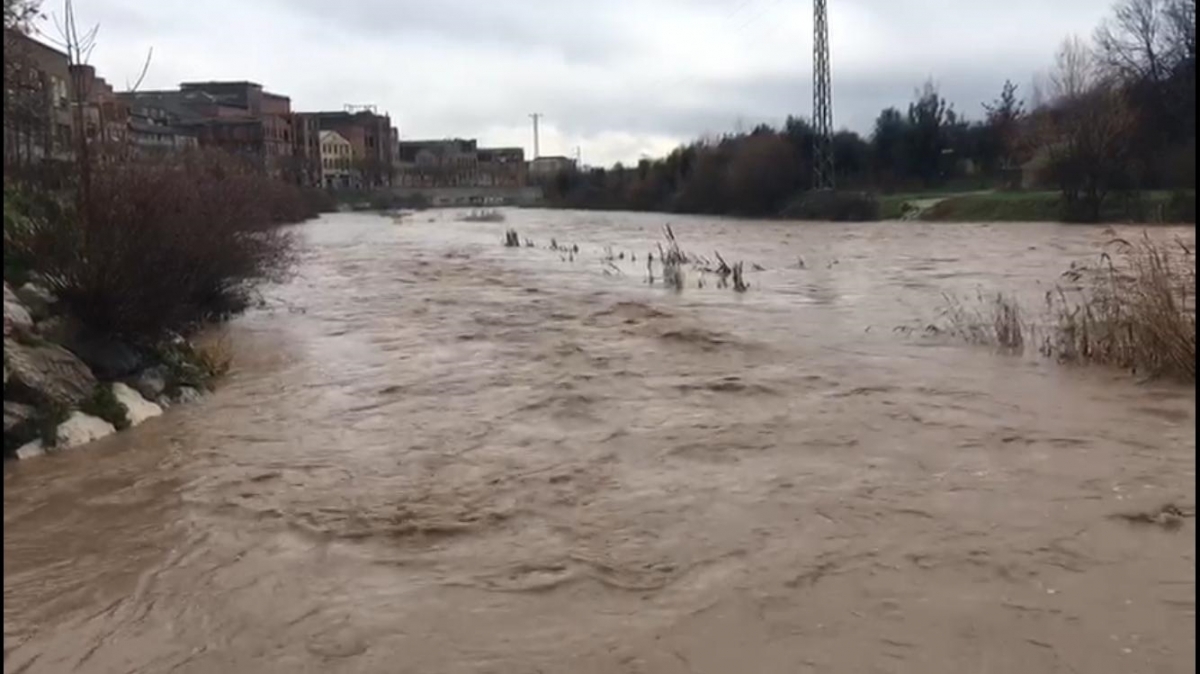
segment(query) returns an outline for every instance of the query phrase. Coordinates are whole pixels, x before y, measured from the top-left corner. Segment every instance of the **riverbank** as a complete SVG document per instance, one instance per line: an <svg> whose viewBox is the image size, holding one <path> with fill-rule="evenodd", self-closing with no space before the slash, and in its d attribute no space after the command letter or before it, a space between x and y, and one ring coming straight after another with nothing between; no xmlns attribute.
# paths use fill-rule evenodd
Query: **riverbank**
<svg viewBox="0 0 1200 674"><path fill-rule="evenodd" d="M255 302L259 284L285 279L293 264L292 237L282 226L312 218L321 206L320 195L269 177L243 160L218 152L200 150L175 156L147 157L109 156L89 170L83 163L61 167L64 180L50 181L34 170L23 179L6 177L4 188L4 457L33 457L50 450L81 445L158 415L166 407L197 398L228 366L229 356L219 347L198 347L188 339L211 325L242 313Z"/></svg>
<svg viewBox="0 0 1200 674"><path fill-rule="evenodd" d="M773 217L760 217L765 220L775 220L859 222L900 220L911 221L968 223L975 222L1038 222L1059 223L1069 221L1061 193L1054 191L1031 191L978 190L962 192L943 191L882 194L866 191L829 192L822 196L808 193L795 200ZM1187 224L1195 222L1195 191L1152 191L1110 196L1105 202L1098 221L1084 224ZM591 210L599 212L638 212L683 215L688 214L654 210L630 211L620 207L593 207L585 203L569 202L557 203L545 202L542 207L557 210ZM735 213L723 214L709 213L726 217L739 217Z"/></svg>
<svg viewBox="0 0 1200 674"><path fill-rule="evenodd" d="M228 368L228 357L217 347L200 348L178 335L154 345L139 345L91 330L63 311L63 304L43 286L31 281L14 291L6 280L3 287L4 365L4 459L31 459L51 451L76 448L161 415L167 407L199 399Z"/></svg>
<svg viewBox="0 0 1200 674"><path fill-rule="evenodd" d="M912 219L933 222L1063 222L1065 210L1061 193L1052 191L980 191L961 193L917 193L880 196L880 219L889 220ZM1106 200L1099 224L1117 223L1136 224L1174 224L1195 222L1195 192L1154 191L1130 195L1117 195Z"/></svg>

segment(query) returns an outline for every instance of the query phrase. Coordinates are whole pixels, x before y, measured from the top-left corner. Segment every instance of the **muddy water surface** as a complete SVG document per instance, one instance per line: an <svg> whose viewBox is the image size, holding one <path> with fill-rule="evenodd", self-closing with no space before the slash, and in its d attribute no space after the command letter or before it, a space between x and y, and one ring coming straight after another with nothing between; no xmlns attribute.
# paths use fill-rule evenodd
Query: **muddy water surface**
<svg viewBox="0 0 1200 674"><path fill-rule="evenodd" d="M895 332L941 306L941 294L1003 289L1036 301L1072 260L1092 259L1110 236L1098 228L1039 225L796 225L672 218L684 248L746 261L751 291L741 296L690 275L682 295L645 285L645 253L658 238L665 216L511 211L506 225L458 223L451 212L424 214L402 224L367 215L335 215L301 226L304 256L292 283L266 291L270 306L228 326L235 372L214 395L87 449L4 467L4 672L150 673L915 672L1194 672L1194 392ZM1121 519L1168 503L1189 514L1175 530ZM510 225L539 248L505 249L499 244ZM574 261L545 248L551 238L581 247ZM605 245L626 258L601 263Z"/></svg>

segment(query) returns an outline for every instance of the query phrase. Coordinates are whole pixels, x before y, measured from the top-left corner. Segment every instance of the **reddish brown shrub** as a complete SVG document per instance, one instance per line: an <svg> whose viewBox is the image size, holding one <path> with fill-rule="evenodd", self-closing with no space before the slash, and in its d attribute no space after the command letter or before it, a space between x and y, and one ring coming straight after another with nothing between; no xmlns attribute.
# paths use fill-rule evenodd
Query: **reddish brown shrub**
<svg viewBox="0 0 1200 674"><path fill-rule="evenodd" d="M168 331L184 331L205 320L225 317L243 310L256 283L279 278L291 265L292 236L280 224L300 221L315 214L299 188L269 178L230 156L205 151L174 158L108 160L94 168L89 201L56 218L34 218L15 244L37 263L38 272L74 314L95 330L142 339L154 339Z"/></svg>

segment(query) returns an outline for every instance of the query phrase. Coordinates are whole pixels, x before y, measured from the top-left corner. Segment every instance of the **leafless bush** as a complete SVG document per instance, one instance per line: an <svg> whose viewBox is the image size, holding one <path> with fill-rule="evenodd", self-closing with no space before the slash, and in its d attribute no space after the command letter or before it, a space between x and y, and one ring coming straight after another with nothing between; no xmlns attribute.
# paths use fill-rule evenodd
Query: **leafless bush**
<svg viewBox="0 0 1200 674"><path fill-rule="evenodd" d="M1083 284L1069 290L1060 286L1046 295L1047 308L1051 315L1053 329L1041 344L1042 353L1066 362L1088 362L1115 366L1151 376L1195 381L1195 260L1192 249L1181 241L1165 243L1144 235L1135 244L1121 239L1112 242L1118 257L1104 253L1099 268L1072 268L1067 275Z"/></svg>
<svg viewBox="0 0 1200 674"><path fill-rule="evenodd" d="M199 151L179 158L154 160L108 159L94 171L87 200L52 217L26 219L27 226L10 232L6 226L5 246L14 246L22 257L37 261L37 272L73 313L90 326L105 333L152 339L168 331L185 331L206 320L224 317L245 310L255 284L279 278L291 267L292 236L275 226L311 215L298 188L272 180L227 156Z"/></svg>

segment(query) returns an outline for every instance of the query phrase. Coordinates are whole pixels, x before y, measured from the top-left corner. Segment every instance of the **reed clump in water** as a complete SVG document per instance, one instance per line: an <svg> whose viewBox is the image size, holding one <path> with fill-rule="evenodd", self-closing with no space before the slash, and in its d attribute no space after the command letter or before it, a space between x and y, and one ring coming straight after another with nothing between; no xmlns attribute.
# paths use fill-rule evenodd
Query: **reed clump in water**
<svg viewBox="0 0 1200 674"><path fill-rule="evenodd" d="M1134 243L1118 238L1109 243L1113 253L1101 253L1099 266L1072 264L1056 287L1045 295L1045 319L1038 325L1027 323L1017 300L1000 293L989 296L979 295L971 307L948 294L938 320L923 329L926 334L951 336L970 343L993 346L1012 352L1022 353L1027 342L1037 344L1041 355L1066 363L1095 364L1126 369L1138 375L1195 382L1196 332L1195 260L1192 248L1178 239L1164 243L1145 235ZM900 327L898 331L913 332L913 327Z"/></svg>
<svg viewBox="0 0 1200 674"><path fill-rule="evenodd" d="M669 224L664 227L667 244L665 248L662 244L658 244L659 260L661 265L664 285L679 291L683 290L684 282L684 276L683 267L689 262L689 257L681 248Z"/></svg>
<svg viewBox="0 0 1200 674"><path fill-rule="evenodd" d="M1094 363L1118 367L1143 375L1191 381L1195 380L1195 260L1192 248L1178 239L1169 242L1155 241L1145 234L1134 243L1120 238L1110 242L1117 257L1104 252L1098 268L1074 267L1063 276L1077 285L1069 290L1060 286L1046 294L1047 308L1051 315L1050 333L1042 340L1041 353L1065 362Z"/></svg>
<svg viewBox="0 0 1200 674"><path fill-rule="evenodd" d="M953 336L969 343L990 346L1012 353L1023 353L1025 344L1025 335L1029 328L1023 318L1020 307L1015 299L1002 293L986 296L982 292L977 295L975 306L968 306L953 295L943 295L945 303L937 321L926 326L925 332L929 334Z"/></svg>

